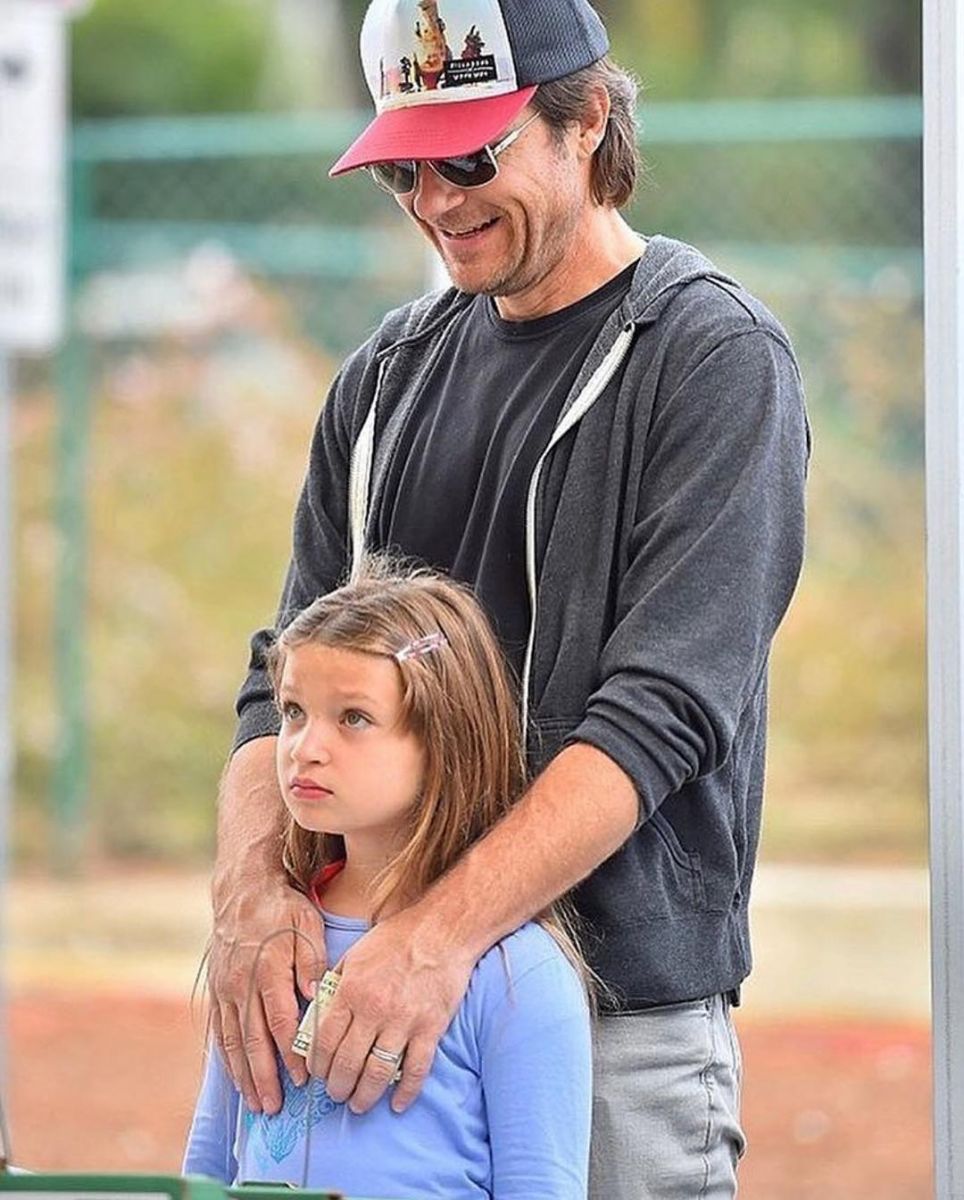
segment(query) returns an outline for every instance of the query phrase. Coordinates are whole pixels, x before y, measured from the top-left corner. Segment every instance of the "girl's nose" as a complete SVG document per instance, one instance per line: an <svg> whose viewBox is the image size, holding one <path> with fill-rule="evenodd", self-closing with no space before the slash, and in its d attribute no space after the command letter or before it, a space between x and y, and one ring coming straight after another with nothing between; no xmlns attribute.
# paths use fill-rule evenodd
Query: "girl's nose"
<svg viewBox="0 0 964 1200"><path fill-rule="evenodd" d="M310 723L305 725L293 741L291 751L293 759L297 762L306 764L313 763L325 764L330 762L331 756L327 731L320 723Z"/></svg>

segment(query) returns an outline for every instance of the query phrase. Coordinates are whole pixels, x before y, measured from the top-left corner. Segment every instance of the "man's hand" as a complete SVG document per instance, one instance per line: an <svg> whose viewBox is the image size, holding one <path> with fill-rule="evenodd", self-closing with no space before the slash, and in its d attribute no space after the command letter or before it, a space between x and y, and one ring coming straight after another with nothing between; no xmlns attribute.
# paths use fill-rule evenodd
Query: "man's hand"
<svg viewBox="0 0 964 1200"><path fill-rule="evenodd" d="M278 1113L282 1100L275 1052L277 1048L293 1081L300 1086L308 1077L303 1059L291 1050L298 1023L297 987L306 998L314 995L313 981L320 978L326 966L322 928L314 906L302 895L280 881L231 895L223 905L215 899L215 929L209 960L209 979L214 1034L228 1069L252 1112Z"/></svg>
<svg viewBox="0 0 964 1200"><path fill-rule="evenodd" d="M348 952L340 966L342 979L315 1037L311 1062L312 1073L325 1079L329 1095L337 1102L349 1101L350 1110L358 1115L372 1109L388 1087L396 1071L392 1064L370 1054L373 1044L390 1053L404 1052L403 1075L392 1096L392 1110L402 1112L415 1100L431 1068L436 1048L465 994L475 962L474 957L450 943L416 905L381 921Z"/></svg>

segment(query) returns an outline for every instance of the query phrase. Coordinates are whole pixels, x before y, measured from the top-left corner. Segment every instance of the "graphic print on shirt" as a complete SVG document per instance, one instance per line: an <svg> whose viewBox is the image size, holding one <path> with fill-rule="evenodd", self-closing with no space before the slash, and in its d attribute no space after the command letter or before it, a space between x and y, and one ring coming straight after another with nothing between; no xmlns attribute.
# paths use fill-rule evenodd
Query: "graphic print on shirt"
<svg viewBox="0 0 964 1200"><path fill-rule="evenodd" d="M284 1095L282 1109L275 1115L250 1112L247 1108L243 1109L245 1160L252 1156L261 1172L268 1166L262 1148L267 1151L274 1163L280 1163L290 1155L304 1136L308 1128L316 1125L327 1115L340 1107L329 1095L322 1080L312 1077L304 1087L297 1087L286 1071L281 1069ZM245 1176L251 1176L250 1162L243 1163Z"/></svg>

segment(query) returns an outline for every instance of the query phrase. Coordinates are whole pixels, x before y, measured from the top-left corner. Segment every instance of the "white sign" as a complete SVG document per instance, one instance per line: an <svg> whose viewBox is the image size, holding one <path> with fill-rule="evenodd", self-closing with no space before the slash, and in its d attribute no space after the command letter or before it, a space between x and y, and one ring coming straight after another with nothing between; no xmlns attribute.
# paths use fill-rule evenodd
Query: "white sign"
<svg viewBox="0 0 964 1200"><path fill-rule="evenodd" d="M64 271L66 60L63 8L43 0L0 0L0 349L41 352L54 348L63 331Z"/></svg>

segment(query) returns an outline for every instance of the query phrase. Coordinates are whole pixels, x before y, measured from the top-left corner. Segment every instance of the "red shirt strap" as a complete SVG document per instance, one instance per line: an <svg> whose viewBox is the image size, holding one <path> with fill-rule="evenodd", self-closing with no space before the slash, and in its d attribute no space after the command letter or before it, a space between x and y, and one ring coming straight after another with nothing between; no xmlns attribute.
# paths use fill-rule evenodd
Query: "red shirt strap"
<svg viewBox="0 0 964 1200"><path fill-rule="evenodd" d="M320 907L321 905L323 892L330 881L342 871L346 864L345 859L325 865L316 875L311 882L308 892L309 898Z"/></svg>

